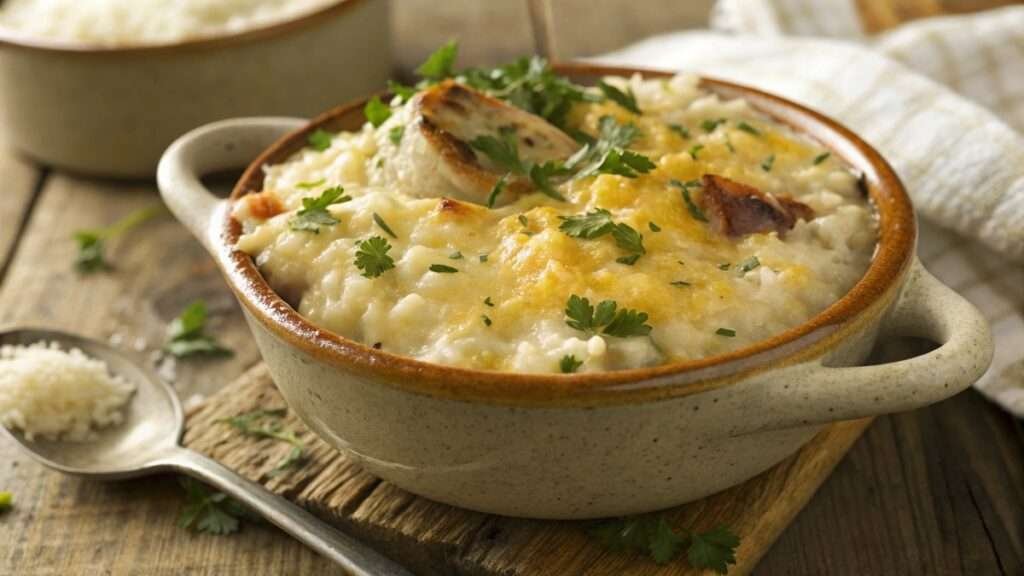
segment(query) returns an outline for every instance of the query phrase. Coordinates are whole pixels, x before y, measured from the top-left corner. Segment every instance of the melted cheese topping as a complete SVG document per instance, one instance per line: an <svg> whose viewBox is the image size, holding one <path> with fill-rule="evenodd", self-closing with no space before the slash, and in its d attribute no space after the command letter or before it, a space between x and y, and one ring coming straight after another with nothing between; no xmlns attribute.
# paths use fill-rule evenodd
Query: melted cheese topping
<svg viewBox="0 0 1024 576"><path fill-rule="evenodd" d="M694 77L680 76L669 81L607 80L633 89L644 115L636 116L610 102L577 104L569 123L592 134L604 114L638 125L642 136L629 147L654 161L657 168L634 179L605 174L567 182L557 188L568 199L564 203L535 192L497 209L430 197L430 191L396 189L394 174L423 159L403 157L388 136L391 128L408 123L412 112L407 104L380 127L337 135L326 151L303 150L281 165L266 167L265 193L274 195L286 211L275 216L255 213L244 199L234 209L245 230L236 247L252 255L269 283L313 323L344 336L426 361L479 369L557 373L561 359L569 354L582 361L581 372L619 369L715 355L749 345L804 322L842 296L866 270L877 238L873 209L859 191L854 173L833 158L814 162L825 150L752 110L744 100L725 101L699 90ZM816 218L800 222L781 239L775 232L728 239L691 215L672 180L689 181L708 173L724 176L774 194L789 195L814 209ZM572 294L645 312L653 329L649 336L623 338L581 332L566 325L565 304ZM625 253L609 235L590 240L570 237L559 229L561 219L599 208L610 211L615 222L626 223L642 234L646 253L631 266L615 261ZM315 197L332 185L342 185L353 200L328 207L338 224L321 227L319 233L290 230L289 222L305 197ZM365 278L354 264L357 243L373 235L387 238L396 267L375 278ZM373 220L377 213L397 235L392 239ZM431 273L433 263L455 267L458 273ZM755 256L761 265L744 273L739 265ZM701 126L705 120L726 119L710 132ZM297 185L322 180L326 183L310 190ZM754 127L759 135L740 129L740 121ZM735 331L734 338L721 334L719 328ZM773 156L770 171L762 165Z"/></svg>

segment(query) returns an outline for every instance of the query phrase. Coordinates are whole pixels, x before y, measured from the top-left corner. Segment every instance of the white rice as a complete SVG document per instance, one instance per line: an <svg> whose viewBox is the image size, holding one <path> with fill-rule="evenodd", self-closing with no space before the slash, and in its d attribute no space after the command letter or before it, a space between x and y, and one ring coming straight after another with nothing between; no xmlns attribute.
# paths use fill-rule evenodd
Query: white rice
<svg viewBox="0 0 1024 576"><path fill-rule="evenodd" d="M38 0L6 0L0 3L0 27L10 29L27 36L87 45L114 46L163 44L199 37L228 35L292 19L333 3L338 0Z"/></svg>
<svg viewBox="0 0 1024 576"><path fill-rule="evenodd" d="M0 346L0 421L5 427L21 429L30 441L36 437L74 441L86 441L94 438L96 429L121 423L123 419L122 409L136 389L133 384L111 374L105 362L88 357L79 349L61 350L57 343L40 342L29 346Z"/></svg>

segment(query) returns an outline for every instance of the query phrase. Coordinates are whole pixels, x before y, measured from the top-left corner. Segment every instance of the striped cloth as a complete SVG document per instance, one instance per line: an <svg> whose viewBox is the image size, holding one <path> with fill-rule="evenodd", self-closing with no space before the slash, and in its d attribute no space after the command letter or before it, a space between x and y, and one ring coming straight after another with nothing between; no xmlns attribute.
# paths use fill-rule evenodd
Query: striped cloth
<svg viewBox="0 0 1024 576"><path fill-rule="evenodd" d="M1024 417L1024 127L1024 5L970 15L920 20L874 37L862 29L854 0L719 0L713 15L714 31L681 32L649 39L598 59L608 63L687 70L757 86L820 110L856 130L891 161L910 191L922 221L919 255L928 269L979 307L991 322L997 340L993 368L975 385L981 392L1018 416Z"/></svg>

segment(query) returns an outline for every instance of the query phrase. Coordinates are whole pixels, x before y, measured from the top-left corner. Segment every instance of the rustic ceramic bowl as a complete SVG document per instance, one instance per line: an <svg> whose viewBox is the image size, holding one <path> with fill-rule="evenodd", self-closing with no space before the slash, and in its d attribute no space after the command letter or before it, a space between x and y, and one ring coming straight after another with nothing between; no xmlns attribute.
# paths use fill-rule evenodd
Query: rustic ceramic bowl
<svg viewBox="0 0 1024 576"><path fill-rule="evenodd" d="M362 464L369 471L412 492L450 504L498 514L543 518L581 518L640 513L698 499L750 478L792 454L828 423L917 408L946 398L968 387L987 368L993 350L988 327L978 311L927 273L915 258L916 226L911 203L897 176L879 154L848 130L815 112L767 93L707 78L703 86L725 97L745 97L755 107L817 140L862 173L880 217L880 241L870 269L848 294L808 322L755 345L725 355L640 369L573 375L497 373L435 365L377 350L313 326L270 289L248 255L232 249L241 228L230 216L230 202L262 188L262 165L280 162L305 145L305 136L316 128L356 130L363 122L361 102L336 109L307 124L289 119L244 119L217 123L185 135L168 150L160 166L159 184L166 203L214 256L243 307L252 331L275 381L288 403L318 435ZM940 345L932 352L905 361L862 367L877 338L924 336ZM227 201L215 198L199 183L199 175L248 161L258 154ZM562 69L583 82L608 74L631 74L635 70L589 67Z"/></svg>
<svg viewBox="0 0 1024 576"><path fill-rule="evenodd" d="M188 40L173 44L108 48L59 43L20 36L10 30L0 29L0 137L42 163L90 174L120 177L152 177L161 153L179 134L213 120L249 115L283 114L309 117L341 101L362 95L383 85L390 73L388 6L386 0L338 0L313 14L234 35Z"/></svg>

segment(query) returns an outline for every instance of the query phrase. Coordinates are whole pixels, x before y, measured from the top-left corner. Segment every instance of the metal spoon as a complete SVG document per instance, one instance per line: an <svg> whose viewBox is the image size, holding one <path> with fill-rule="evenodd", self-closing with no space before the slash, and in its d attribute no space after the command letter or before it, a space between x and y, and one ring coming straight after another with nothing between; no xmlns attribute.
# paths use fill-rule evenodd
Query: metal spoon
<svg viewBox="0 0 1024 576"><path fill-rule="evenodd" d="M141 368L118 351L100 342L59 332L39 329L20 329L0 333L0 345L27 345L41 341L56 342L64 349L77 348L89 356L106 362L112 373L136 384L138 389L125 409L125 420L121 425L100 430L97 440L88 442L69 442L27 439L19 431L4 429L29 454L44 465L68 474L105 480L130 478L170 471L183 473L208 483L262 515L267 520L356 576L412 576L410 572L358 541L321 521L306 511L271 493L262 486L244 478L213 460L179 445L184 426L183 411L173 390L147 370Z"/></svg>

